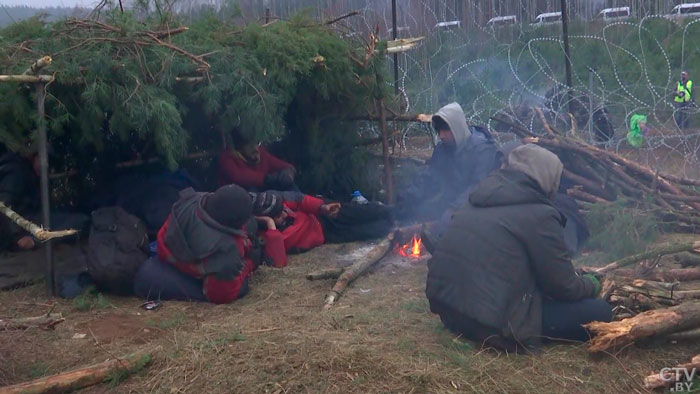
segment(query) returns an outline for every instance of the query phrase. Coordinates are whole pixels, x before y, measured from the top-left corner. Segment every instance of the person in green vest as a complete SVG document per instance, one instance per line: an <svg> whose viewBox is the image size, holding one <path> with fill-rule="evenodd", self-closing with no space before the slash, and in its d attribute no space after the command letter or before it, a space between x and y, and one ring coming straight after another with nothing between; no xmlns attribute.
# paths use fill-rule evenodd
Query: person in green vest
<svg viewBox="0 0 700 394"><path fill-rule="evenodd" d="M636 148L642 147L644 136L648 133L649 129L647 125L647 118L645 115L637 114L633 114L630 118L630 122L629 131L627 135L627 140L630 145Z"/></svg>
<svg viewBox="0 0 700 394"><path fill-rule="evenodd" d="M693 82L689 78L687 71L681 71L681 79L678 83L674 100L676 109L674 116L677 126L681 129L685 129L689 127L689 122L687 110L690 106L692 102L692 86Z"/></svg>

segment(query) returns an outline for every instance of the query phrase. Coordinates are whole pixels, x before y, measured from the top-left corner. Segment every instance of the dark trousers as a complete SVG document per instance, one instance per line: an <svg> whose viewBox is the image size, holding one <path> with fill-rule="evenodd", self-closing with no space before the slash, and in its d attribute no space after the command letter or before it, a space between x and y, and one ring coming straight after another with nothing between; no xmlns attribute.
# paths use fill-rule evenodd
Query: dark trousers
<svg viewBox="0 0 700 394"><path fill-rule="evenodd" d="M379 238L387 235L393 228L392 212L390 207L374 202L370 202L366 204L359 204L351 202L343 204L336 218L328 218L322 215L319 216L323 229L325 241L329 243L339 243L361 241Z"/></svg>
<svg viewBox="0 0 700 394"><path fill-rule="evenodd" d="M169 264L161 262L157 258L152 257L142 264L135 276L134 281L134 292L138 297L149 300L163 300L196 301L206 302L207 298L203 293L203 281L185 274L181 272ZM244 282L238 297L239 298L243 297L248 291L248 281L247 278Z"/></svg>
<svg viewBox="0 0 700 394"><path fill-rule="evenodd" d="M545 299L542 304L542 336L549 340L554 340L558 339L580 341L587 341L590 337L589 333L581 325L592 321L609 322L612 320L612 310L609 304L604 300L597 298L590 298L574 302L564 302Z"/></svg>
<svg viewBox="0 0 700 394"><path fill-rule="evenodd" d="M610 322L612 318L612 310L609 304L601 299L584 299L576 302L564 302L549 300L543 300L542 309L542 335L546 341L560 340L587 341L591 336L581 325L593 321ZM483 325L472 319L457 312L451 308L436 302L430 302L431 311L439 315L445 327L454 333L462 335L466 338L483 344L483 346L513 352L530 351L531 347L526 343L518 343L512 340L498 335L498 330Z"/></svg>
<svg viewBox="0 0 700 394"><path fill-rule="evenodd" d="M690 106L690 102L678 103L676 101L675 105L676 109L674 114L674 118L677 126L681 129L687 129L689 126L689 120L687 111Z"/></svg>

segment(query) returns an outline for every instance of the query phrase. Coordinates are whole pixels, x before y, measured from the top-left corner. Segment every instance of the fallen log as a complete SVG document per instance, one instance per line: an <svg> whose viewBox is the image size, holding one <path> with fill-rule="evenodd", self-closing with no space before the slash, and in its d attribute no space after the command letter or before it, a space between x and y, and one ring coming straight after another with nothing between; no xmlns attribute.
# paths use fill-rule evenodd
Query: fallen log
<svg viewBox="0 0 700 394"><path fill-rule="evenodd" d="M379 261L391 251L394 241L394 232L392 232L378 244L363 258L356 262L352 265L347 267L339 277L335 285L326 296L324 304L324 310L330 309L340 296L349 284L369 268Z"/></svg>
<svg viewBox="0 0 700 394"><path fill-rule="evenodd" d="M674 368L664 368L658 373L647 376L644 380L644 386L648 389L654 389L668 387L676 383L687 379L691 379L697 375L694 371L700 370L700 355L695 355L689 363L681 364Z"/></svg>
<svg viewBox="0 0 700 394"><path fill-rule="evenodd" d="M31 394L64 393L95 385L111 379L122 379L126 376L140 370L150 363L153 356L149 353L136 353L117 359L111 359L101 363L63 373L37 379L32 381L4 387L0 387L0 394Z"/></svg>
<svg viewBox="0 0 700 394"><path fill-rule="evenodd" d="M54 238L58 238L73 235L77 233L77 230L72 229L56 231L50 231L39 226L27 220L7 206L2 202L0 202L0 212L18 225L18 226L31 233L34 238L40 241L47 241Z"/></svg>
<svg viewBox="0 0 700 394"><path fill-rule="evenodd" d="M65 320L60 313L50 313L41 316L24 318L0 319L0 331L19 330L34 328L39 328L43 330L52 330L57 325L61 323Z"/></svg>
<svg viewBox="0 0 700 394"><path fill-rule="evenodd" d="M638 314L634 317L611 323L593 322L583 325L593 335L588 351L593 352L606 351L629 344L641 339L658 336L662 336L695 328L700 327L700 301L692 301L668 308L652 310Z"/></svg>
<svg viewBox="0 0 700 394"><path fill-rule="evenodd" d="M658 257L660 256L695 250L700 248L700 240L688 243L673 243L664 245L646 252L624 258L599 268L595 270L596 273L603 274L619 268L633 264L640 261Z"/></svg>

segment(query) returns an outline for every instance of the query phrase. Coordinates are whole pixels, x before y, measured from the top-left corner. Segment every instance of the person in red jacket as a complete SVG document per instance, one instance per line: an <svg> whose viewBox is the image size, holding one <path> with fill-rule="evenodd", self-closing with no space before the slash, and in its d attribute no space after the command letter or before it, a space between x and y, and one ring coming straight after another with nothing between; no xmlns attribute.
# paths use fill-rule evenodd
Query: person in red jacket
<svg viewBox="0 0 700 394"><path fill-rule="evenodd" d="M135 294L148 298L155 293L160 298L201 300L219 304L232 302L246 294L248 278L257 266L251 257L254 246L245 227L252 217L252 204L249 196L245 190L235 185L227 185L212 193L198 193L190 188L182 191L180 199L174 204L170 215L158 233L157 240L158 261L148 260L135 276ZM189 278L184 278L174 273L172 267ZM274 248L275 244L269 244L266 249Z"/></svg>
<svg viewBox="0 0 700 394"><path fill-rule="evenodd" d="M337 202L328 203L319 198L296 192L274 192L250 193L253 203L253 213L266 230L266 237L282 240L285 252L302 252L316 247L328 242L346 242L372 239L386 235L391 230L393 223L389 208L378 203L360 205L352 203L343 205ZM271 252L267 255L274 261L275 266L285 266L287 262L287 255L278 253L273 257Z"/></svg>
<svg viewBox="0 0 700 394"><path fill-rule="evenodd" d="M293 165L274 156L258 143L245 141L239 137L235 137L238 133L234 131L234 148L227 148L219 157L219 185L236 184L249 191L278 190L299 190L294 183L296 171Z"/></svg>

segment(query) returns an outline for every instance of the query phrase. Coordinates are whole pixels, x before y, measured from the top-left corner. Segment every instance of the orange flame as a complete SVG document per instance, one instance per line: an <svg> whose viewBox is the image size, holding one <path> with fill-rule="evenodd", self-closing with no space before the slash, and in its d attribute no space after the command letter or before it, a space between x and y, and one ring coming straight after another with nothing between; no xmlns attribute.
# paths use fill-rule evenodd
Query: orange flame
<svg viewBox="0 0 700 394"><path fill-rule="evenodd" d="M402 245L398 248L398 252L401 256L408 257L421 257L421 250L422 240L416 235L414 235L411 242Z"/></svg>

